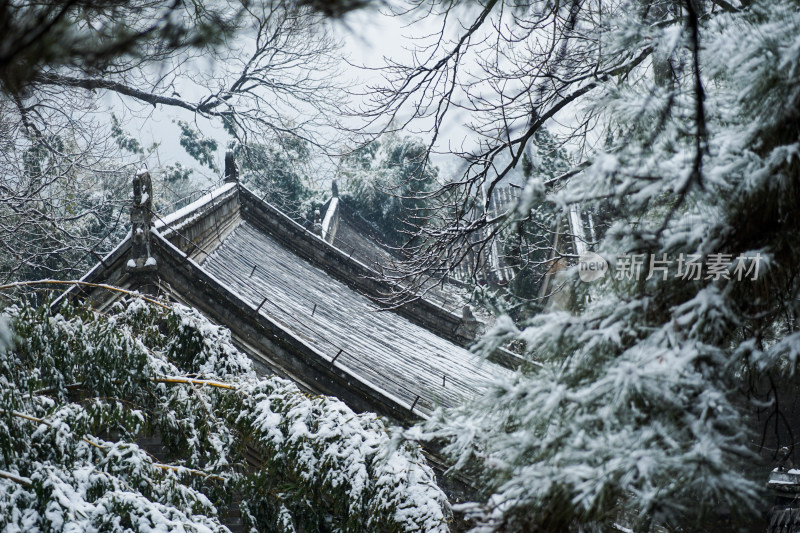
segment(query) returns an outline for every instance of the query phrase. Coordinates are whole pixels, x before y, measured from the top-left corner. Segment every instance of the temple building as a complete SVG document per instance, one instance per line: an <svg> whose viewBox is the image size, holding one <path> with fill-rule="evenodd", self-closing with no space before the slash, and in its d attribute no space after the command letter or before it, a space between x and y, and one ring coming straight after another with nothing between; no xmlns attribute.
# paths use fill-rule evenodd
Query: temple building
<svg viewBox="0 0 800 533"><path fill-rule="evenodd" d="M358 411L373 411L402 423L427 417L437 406L452 406L479 392L488 380L508 375L522 360L501 349L489 361L467 350L481 326L470 312L455 313L434 302L421 298L397 308L385 308L383 297L395 289L381 281L367 254L376 248L362 241L365 237L353 229L352 215L338 211L335 193L315 228L306 229L241 184L231 156L227 157L225 185L164 218L153 214L151 179L145 170L135 176L131 232L80 280L87 283L107 284L161 296L196 308L213 322L230 328L235 344L252 359L257 370L291 379L308 392L336 396ZM120 294L76 284L63 297L88 298L97 309L111 305Z"/></svg>

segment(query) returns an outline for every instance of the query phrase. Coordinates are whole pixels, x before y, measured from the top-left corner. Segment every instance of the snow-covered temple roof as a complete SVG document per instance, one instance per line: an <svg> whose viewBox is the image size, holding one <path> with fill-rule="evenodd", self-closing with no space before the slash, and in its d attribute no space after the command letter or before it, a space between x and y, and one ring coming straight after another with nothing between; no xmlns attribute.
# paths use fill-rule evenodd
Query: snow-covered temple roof
<svg viewBox="0 0 800 533"><path fill-rule="evenodd" d="M374 228L349 206L347 202L338 197L338 188L334 181L333 186L333 194L322 206L324 217L320 231L321 236L329 243L345 252L350 256L371 267L378 266L383 269L391 269L392 263L398 259L389 246L384 243L384 236Z"/></svg>
<svg viewBox="0 0 800 533"><path fill-rule="evenodd" d="M237 345L252 358L258 369L292 379L309 392L337 396L357 410L371 410L403 421L428 416L437 405L451 406L478 392L487 380L506 375L517 362L511 354L499 354L494 363L465 350L475 329L458 315L422 298L396 310L379 310L378 299L392 289L377 279L374 270L313 232L307 230L234 180L174 214L138 223L125 240L84 277L83 281L108 284L159 294L200 309L210 319L229 328ZM67 294L81 293L101 308L110 304L115 293L74 286ZM147 193L134 200L147 206Z"/></svg>
<svg viewBox="0 0 800 533"><path fill-rule="evenodd" d="M791 468L779 467L771 471L767 485L774 498L774 504L768 513L769 525L767 529L767 533L794 533L800 530L800 470Z"/></svg>

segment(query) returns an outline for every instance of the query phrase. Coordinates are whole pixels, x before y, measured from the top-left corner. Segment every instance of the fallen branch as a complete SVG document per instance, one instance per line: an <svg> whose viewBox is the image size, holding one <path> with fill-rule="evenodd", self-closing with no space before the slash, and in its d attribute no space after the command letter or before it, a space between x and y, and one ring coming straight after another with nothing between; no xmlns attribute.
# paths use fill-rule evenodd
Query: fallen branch
<svg viewBox="0 0 800 533"><path fill-rule="evenodd" d="M13 474L0 470L0 478L8 479L20 484L27 486L32 486L32 481L28 478L17 476Z"/></svg>
<svg viewBox="0 0 800 533"><path fill-rule="evenodd" d="M174 377L166 377L164 378L157 378L153 381L164 383L190 384L205 385L228 389L231 390L236 390L236 386L221 382L209 380L204 380Z"/></svg>
<svg viewBox="0 0 800 533"><path fill-rule="evenodd" d="M84 286L109 290L126 294L132 296L141 298L148 302L159 306L169 311L170 307L154 299L146 297L139 293L131 291L105 284L92 283L79 281L42 280L37 281L33 281L17 282L0 286L0 290L5 290L17 287L39 285L63 285Z"/></svg>

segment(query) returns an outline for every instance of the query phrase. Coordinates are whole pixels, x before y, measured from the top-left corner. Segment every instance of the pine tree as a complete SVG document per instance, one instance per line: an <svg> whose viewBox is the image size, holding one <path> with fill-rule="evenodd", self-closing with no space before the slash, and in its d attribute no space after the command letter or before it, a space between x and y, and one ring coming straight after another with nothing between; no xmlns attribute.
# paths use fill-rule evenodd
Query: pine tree
<svg viewBox="0 0 800 533"><path fill-rule="evenodd" d="M596 72L642 56L624 75L595 78L582 101L609 131L608 142L590 153L591 164L548 198L557 204L609 202L617 215L597 250L611 265L604 279L584 284L573 269L569 278L574 307L517 322L503 316L475 349L487 354L500 344L516 341L537 364L507 382L497 383L473 403L436 416L423 427L430 438L447 439L450 456L485 482L483 498L464 507L478 522L480 531L611 531L619 522L635 529L718 530L720 520L733 520L725 528L740 527L770 505L759 491L768 473L747 468L756 458L759 427L750 416L756 406L746 400L747 385L765 380L793 383L797 372L800 337L797 326L800 297L796 267L800 259L797 207L800 203L800 6L795 2L766 0L752 3L627 1L603 6L602 26L583 26L577 47L596 42L595 54L560 56L598 62ZM624 267L634 255L643 262L640 277ZM651 262L665 259L668 269L647 277ZM701 276L687 275L687 260L703 264ZM538 195L530 195L519 209L531 209ZM546 191L542 181L529 184L532 191Z"/></svg>
<svg viewBox="0 0 800 533"><path fill-rule="evenodd" d="M343 196L350 206L364 219L374 226L378 234L384 236L388 244L399 247L405 243L414 229L425 217L425 195L435 183L439 171L428 160L425 146L420 139L393 133L364 145L342 159L337 173L343 180L345 190Z"/></svg>

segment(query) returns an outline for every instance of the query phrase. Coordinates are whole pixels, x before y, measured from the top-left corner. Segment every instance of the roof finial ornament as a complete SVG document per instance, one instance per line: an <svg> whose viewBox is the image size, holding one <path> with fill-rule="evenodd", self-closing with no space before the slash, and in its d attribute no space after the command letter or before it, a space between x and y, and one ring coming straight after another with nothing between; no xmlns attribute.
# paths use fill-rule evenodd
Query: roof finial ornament
<svg viewBox="0 0 800 533"><path fill-rule="evenodd" d="M321 214L318 206L315 210L314 217L313 232L318 235L322 236L322 223Z"/></svg>
<svg viewBox="0 0 800 533"><path fill-rule="evenodd" d="M239 171L235 161L234 155L234 151L230 148L226 150L225 159L224 182L227 183L233 183L238 182L239 178Z"/></svg>
<svg viewBox="0 0 800 533"><path fill-rule="evenodd" d="M338 197L339 195L338 186L336 180L333 180L332 183L332 197Z"/></svg>
<svg viewBox="0 0 800 533"><path fill-rule="evenodd" d="M471 306L467 304L463 307L462 316L459 325L456 330L456 334L469 339L474 339L478 333L481 325L472 312Z"/></svg>
<svg viewBox="0 0 800 533"><path fill-rule="evenodd" d="M150 238L152 223L152 183L150 175L146 168L142 168L137 172L132 181L133 189L133 203L130 210L130 214L132 226L132 234L131 257L127 264L128 271L137 271L154 270L158 264L151 254Z"/></svg>

